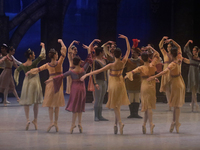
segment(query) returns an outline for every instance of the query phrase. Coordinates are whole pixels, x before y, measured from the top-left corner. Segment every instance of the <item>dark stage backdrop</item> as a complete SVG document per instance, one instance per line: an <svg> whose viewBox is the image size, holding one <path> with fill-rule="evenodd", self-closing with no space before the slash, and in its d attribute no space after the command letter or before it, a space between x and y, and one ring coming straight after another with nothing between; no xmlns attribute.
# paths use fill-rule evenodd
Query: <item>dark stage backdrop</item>
<svg viewBox="0 0 200 150"><path fill-rule="evenodd" d="M52 16L53 10L52 3L56 3L56 7L63 6L55 0L50 0L43 3L47 10L46 12L46 16L40 18L33 24L30 27L24 35L17 47L15 57L24 63L26 60L24 53L29 47L36 52L37 57L40 52L40 41L45 41L45 35L53 29L47 30L41 20L44 17L51 23L52 20L56 20L60 21L63 25L59 31L63 31L57 36L61 39L62 37L67 47L73 40L77 40L87 45L95 38L100 38L103 42L109 39L116 41L118 46L121 48L124 55L126 48L125 41L117 38L117 34L122 34L127 35L132 46L132 38L137 38L141 40L139 47L147 45L149 43L153 44L158 51L158 43L164 35L168 36L178 42L181 46L183 48L186 42L190 39L194 40L194 45L200 46L199 42L200 40L200 32L199 27L200 23L199 19L200 9L199 11L200 2L197 0L188 0L184 1L180 0L69 0L69 3L64 4L67 6L62 20L56 17L54 18L47 17ZM35 2L35 0L4 0L5 4L4 5L6 16L9 16L10 21L18 14ZM188 65L183 64L182 74L185 82L187 84ZM79 45L77 45L79 55L84 60L88 53ZM20 92L24 75L22 72L20 78L20 84L16 87L17 91ZM44 86L43 82L48 78L48 73L41 73L44 77L41 79L43 88L44 90ZM15 32L18 26L9 31L9 37L11 38ZM64 71L68 71L68 60L66 59L64 63ZM161 93L157 92L158 98L158 101L162 101L164 96ZM54 47L48 39L47 42L47 53L50 47ZM186 99L189 100L190 95L187 92ZM159 83L156 87L158 92L159 87ZM63 0L63 3L68 1L67 0ZM43 64L47 61L44 61L40 64ZM55 45L58 51L57 45ZM58 8L54 10L59 10Z"/></svg>

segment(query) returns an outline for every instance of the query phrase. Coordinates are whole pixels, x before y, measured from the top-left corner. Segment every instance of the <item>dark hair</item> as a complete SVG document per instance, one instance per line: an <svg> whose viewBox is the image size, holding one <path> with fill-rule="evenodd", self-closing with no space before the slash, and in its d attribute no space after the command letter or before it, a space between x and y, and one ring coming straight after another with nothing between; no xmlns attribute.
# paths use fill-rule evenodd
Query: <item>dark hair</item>
<svg viewBox="0 0 200 150"><path fill-rule="evenodd" d="M51 59L55 57L53 56L57 53L55 49L53 48L51 48L48 54L49 58L51 58Z"/></svg>
<svg viewBox="0 0 200 150"><path fill-rule="evenodd" d="M176 57L178 53L176 52L178 52L177 47L173 46L171 49L171 53L172 57L176 58L174 57Z"/></svg>
<svg viewBox="0 0 200 150"><path fill-rule="evenodd" d="M120 58L120 57L122 53L120 48L116 48L114 51L114 55L116 58Z"/></svg>
<svg viewBox="0 0 200 150"><path fill-rule="evenodd" d="M139 55L141 51L139 47L135 47L137 48L132 48L133 52L134 51Z"/></svg>
<svg viewBox="0 0 200 150"><path fill-rule="evenodd" d="M171 40L168 44L172 45L170 46L173 47L175 46Z"/></svg>
<svg viewBox="0 0 200 150"><path fill-rule="evenodd" d="M199 50L198 46L194 46L194 47L197 51L198 53Z"/></svg>
<svg viewBox="0 0 200 150"><path fill-rule="evenodd" d="M95 51L96 56L99 56L101 52L102 54L103 50L103 47L97 47L96 46Z"/></svg>
<svg viewBox="0 0 200 150"><path fill-rule="evenodd" d="M145 51L141 53L141 57L144 62L148 62L149 55L147 51Z"/></svg>
<svg viewBox="0 0 200 150"><path fill-rule="evenodd" d="M7 50L7 52L8 54L11 50L11 53L14 49L15 50L13 46L9 46Z"/></svg>
<svg viewBox="0 0 200 150"><path fill-rule="evenodd" d="M26 56L27 60L30 56L31 54L32 56L33 52L30 48L23 54Z"/></svg>
<svg viewBox="0 0 200 150"><path fill-rule="evenodd" d="M71 48L72 50L77 47L74 45L72 45Z"/></svg>
<svg viewBox="0 0 200 150"><path fill-rule="evenodd" d="M80 57L76 56L73 58L73 65L77 66L81 60Z"/></svg>

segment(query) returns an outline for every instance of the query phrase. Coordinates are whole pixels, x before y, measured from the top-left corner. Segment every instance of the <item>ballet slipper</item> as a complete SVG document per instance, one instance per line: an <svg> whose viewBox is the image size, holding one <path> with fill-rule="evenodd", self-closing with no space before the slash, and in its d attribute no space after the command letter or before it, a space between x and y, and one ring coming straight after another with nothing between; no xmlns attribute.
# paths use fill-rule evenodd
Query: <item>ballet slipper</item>
<svg viewBox="0 0 200 150"><path fill-rule="evenodd" d="M124 124L121 123L120 128L120 134L123 135L123 132Z"/></svg>
<svg viewBox="0 0 200 150"><path fill-rule="evenodd" d="M54 125L57 133L59 130L57 123L54 123Z"/></svg>
<svg viewBox="0 0 200 150"><path fill-rule="evenodd" d="M179 133L179 128L181 125L181 123L176 123L176 132Z"/></svg>
<svg viewBox="0 0 200 150"><path fill-rule="evenodd" d="M54 125L55 124L50 124L52 125L49 125L48 129L47 127L47 132L49 132Z"/></svg>
<svg viewBox="0 0 200 150"><path fill-rule="evenodd" d="M114 125L114 134L117 134L118 133L118 129L117 125Z"/></svg>
<svg viewBox="0 0 200 150"><path fill-rule="evenodd" d="M4 104L5 107L7 107L7 104Z"/></svg>
<svg viewBox="0 0 200 150"><path fill-rule="evenodd" d="M71 127L70 131L71 135L73 133L73 129L76 128L76 125L75 125Z"/></svg>
<svg viewBox="0 0 200 150"><path fill-rule="evenodd" d="M26 124L26 130L30 129L29 128L30 122L29 120Z"/></svg>
<svg viewBox="0 0 200 150"><path fill-rule="evenodd" d="M150 130L151 134L153 134L153 130L155 126L153 123L151 126L150 124Z"/></svg>
<svg viewBox="0 0 200 150"><path fill-rule="evenodd" d="M7 100L6 101L6 104L9 104L12 103Z"/></svg>
<svg viewBox="0 0 200 150"><path fill-rule="evenodd" d="M146 126L144 125L143 124L142 129L143 134L146 134Z"/></svg>
<svg viewBox="0 0 200 150"><path fill-rule="evenodd" d="M170 133L172 133L174 129L175 125L175 122L172 122L170 128Z"/></svg>
<svg viewBox="0 0 200 150"><path fill-rule="evenodd" d="M79 124L78 126L80 134L81 133L83 132L83 129L81 125Z"/></svg>
<svg viewBox="0 0 200 150"><path fill-rule="evenodd" d="M32 122L34 124L35 128L36 131L37 129L37 123L34 119Z"/></svg>

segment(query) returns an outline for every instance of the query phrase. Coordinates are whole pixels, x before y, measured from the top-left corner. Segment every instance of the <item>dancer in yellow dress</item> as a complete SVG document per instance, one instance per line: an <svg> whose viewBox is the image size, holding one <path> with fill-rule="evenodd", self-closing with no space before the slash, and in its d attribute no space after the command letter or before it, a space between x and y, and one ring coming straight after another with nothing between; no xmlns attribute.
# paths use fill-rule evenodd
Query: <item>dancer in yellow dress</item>
<svg viewBox="0 0 200 150"><path fill-rule="evenodd" d="M120 130L120 134L123 134L123 129L124 125L121 120L120 111L120 106L123 105L129 105L130 103L128 98L126 89L123 77L122 75L123 69L128 59L128 57L130 53L130 44L127 37L123 35L119 35L119 38L122 38L126 40L127 50L125 55L123 59L122 60L120 59L122 54L120 49L118 47L114 52L115 60L114 62L109 64L102 68L94 71L83 76L81 78L82 81L88 76L90 75L99 74L99 73L107 70L110 69L109 83L108 88L108 101L106 105L109 109L114 109L115 114L115 118L114 133L117 134L118 130L117 123L119 123Z"/></svg>
<svg viewBox="0 0 200 150"><path fill-rule="evenodd" d="M56 93L54 93L54 87L53 82L46 84L45 91L45 93L42 107L49 107L49 114L50 124L47 130L48 133L52 127L55 126L56 130L57 133L58 131L58 124L57 126L59 111L59 107L61 107L65 106L65 103L63 91L63 82L61 85L60 90ZM61 45L61 55L58 61L57 62L58 56L58 54L55 49L51 49L49 52L48 56L51 58L51 62L43 65L38 68L31 69L31 70L26 73L26 77L27 76L30 74L35 74L39 73L39 72L47 69L49 72L49 79L53 78L54 77L63 73L63 69L62 65L64 61L66 54L67 49L66 49L65 45L61 39L58 39L58 41ZM55 120L53 123L53 115L55 111Z"/></svg>
<svg viewBox="0 0 200 150"><path fill-rule="evenodd" d="M167 68L158 74L148 78L147 80L149 81L154 80L154 78L170 73L170 81L168 81L170 85L171 95L170 94L169 105L170 107L174 107L173 118L173 120L170 127L170 132L173 132L175 125L176 127L176 132L179 133L179 128L181 124L179 122L180 111L180 107L182 107L185 102L185 84L183 79L181 75L181 66L182 60L184 60L182 56L181 47L175 47L175 46L171 48L171 53L173 61L169 64ZM166 42L174 41L170 39L168 39L170 40L166 40Z"/></svg>
<svg viewBox="0 0 200 150"><path fill-rule="evenodd" d="M150 53L146 51L142 52L141 57L144 62L144 65L140 66L133 70L127 73L128 74L124 77L132 81L133 79L133 74L135 74L140 73L141 79L141 91L140 89L142 107L141 111L144 112L144 122L142 128L143 134L146 134L146 124L149 119L151 135L152 133L153 135L153 130L155 126L153 123L153 114L152 109L155 109L156 107L156 81L157 79L150 82L147 81L147 78L153 75L155 75L156 70L157 72L156 66L160 61L160 56L158 52L156 50L149 46L145 47L147 48L151 48L153 51L153 55L151 63L149 63L150 58L149 54Z"/></svg>

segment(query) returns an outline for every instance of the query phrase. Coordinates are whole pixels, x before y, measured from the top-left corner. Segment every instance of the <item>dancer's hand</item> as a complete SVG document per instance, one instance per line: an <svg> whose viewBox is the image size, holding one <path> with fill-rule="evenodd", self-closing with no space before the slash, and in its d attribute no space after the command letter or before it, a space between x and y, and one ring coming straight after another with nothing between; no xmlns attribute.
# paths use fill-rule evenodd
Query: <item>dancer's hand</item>
<svg viewBox="0 0 200 150"><path fill-rule="evenodd" d="M95 85L95 86L97 89L98 91L100 89L98 84Z"/></svg>
<svg viewBox="0 0 200 150"><path fill-rule="evenodd" d="M26 72L25 76L26 75L27 77L30 73L30 72L31 71Z"/></svg>
<svg viewBox="0 0 200 150"><path fill-rule="evenodd" d="M127 72L125 77L123 78L126 79L128 78L130 81L133 81L133 72L131 71L129 72Z"/></svg>
<svg viewBox="0 0 200 150"><path fill-rule="evenodd" d="M58 39L58 43L62 43L63 42L62 39Z"/></svg>
<svg viewBox="0 0 200 150"><path fill-rule="evenodd" d="M85 81L83 80L88 76L86 74L84 75L80 78L81 81Z"/></svg>
<svg viewBox="0 0 200 150"><path fill-rule="evenodd" d="M41 41L40 46L44 47L46 45L42 42Z"/></svg>
<svg viewBox="0 0 200 150"><path fill-rule="evenodd" d="M157 79L159 78L155 78L155 82L158 83L159 83L161 82Z"/></svg>
<svg viewBox="0 0 200 150"><path fill-rule="evenodd" d="M193 41L191 40L187 41L190 43L193 43Z"/></svg>
<svg viewBox="0 0 200 150"><path fill-rule="evenodd" d="M85 49L89 49L89 47L87 45L83 44L82 43L82 47Z"/></svg>
<svg viewBox="0 0 200 150"><path fill-rule="evenodd" d="M121 38L126 39L127 37L125 35L119 34L118 38Z"/></svg>
<svg viewBox="0 0 200 150"><path fill-rule="evenodd" d="M155 80L155 77L152 76L148 78L147 81L150 81Z"/></svg>
<svg viewBox="0 0 200 150"><path fill-rule="evenodd" d="M80 42L75 40L74 39L73 43L76 43L78 46Z"/></svg>
<svg viewBox="0 0 200 150"><path fill-rule="evenodd" d="M54 80L53 79L53 78L49 79L44 82L46 84Z"/></svg>
<svg viewBox="0 0 200 150"><path fill-rule="evenodd" d="M95 39L92 41L100 43L102 41L99 39Z"/></svg>

